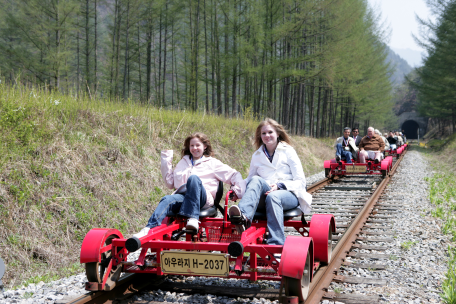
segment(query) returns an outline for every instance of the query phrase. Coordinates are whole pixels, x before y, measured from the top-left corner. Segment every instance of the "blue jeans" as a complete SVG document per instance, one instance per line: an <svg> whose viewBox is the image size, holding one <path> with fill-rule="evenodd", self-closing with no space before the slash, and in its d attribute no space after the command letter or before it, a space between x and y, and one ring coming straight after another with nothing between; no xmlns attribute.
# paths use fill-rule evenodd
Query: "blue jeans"
<svg viewBox="0 0 456 304"><path fill-rule="evenodd" d="M297 197L291 192L287 190L279 190L271 192L267 197L265 193L271 189L265 180L259 176L255 176L249 181L244 195L238 205L243 215L245 215L250 222L252 221L256 210L266 210L267 224L270 236L268 240L268 244L277 245L283 245L285 241L283 211L293 209L297 207L299 203Z"/></svg>
<svg viewBox="0 0 456 304"><path fill-rule="evenodd" d="M187 190L185 195L181 194L167 195L162 198L155 210L151 216L146 227L152 228L160 225L169 212L173 212L182 216L190 218L199 218L200 210L206 203L207 198L206 191L199 177L195 175L191 175L187 181Z"/></svg>
<svg viewBox="0 0 456 304"><path fill-rule="evenodd" d="M390 148L393 150L396 150L397 146L396 148L396 144L390 144Z"/></svg>
<svg viewBox="0 0 456 304"><path fill-rule="evenodd" d="M340 158L344 160L348 163L352 163L351 158L352 160L352 155L351 151L347 151L342 147L342 143L341 145L340 143L336 145L336 155L338 155L342 157Z"/></svg>

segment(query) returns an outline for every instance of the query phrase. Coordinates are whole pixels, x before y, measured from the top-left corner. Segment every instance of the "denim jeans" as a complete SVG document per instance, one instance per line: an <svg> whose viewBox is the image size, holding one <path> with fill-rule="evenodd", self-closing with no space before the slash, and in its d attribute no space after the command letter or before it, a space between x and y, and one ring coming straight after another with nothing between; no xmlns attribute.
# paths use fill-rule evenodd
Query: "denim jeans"
<svg viewBox="0 0 456 304"><path fill-rule="evenodd" d="M267 221L267 225L269 232L268 244L275 245L283 245L285 241L283 211L289 210L297 207L299 203L297 197L291 192L287 190L279 190L271 192L267 197L265 193L271 189L265 180L259 176L255 176L249 181L244 195L238 205L243 215L245 215L250 222L252 221L256 210L266 210Z"/></svg>
<svg viewBox="0 0 456 304"><path fill-rule="evenodd" d="M187 181L187 190L185 194L181 194L167 195L162 198L155 210L151 216L146 227L152 228L160 225L169 212L173 212L182 216L190 218L199 218L200 210L206 203L207 198L205 189L199 177L195 175L191 175Z"/></svg>
<svg viewBox="0 0 456 304"><path fill-rule="evenodd" d="M396 148L396 144L390 144L390 148L393 150L396 150L397 146Z"/></svg>
<svg viewBox="0 0 456 304"><path fill-rule="evenodd" d="M352 160L352 155L351 151L346 151L342 146L342 144L338 143L336 146L336 155L338 155L342 157L340 158L344 160L348 163L352 163L351 158Z"/></svg>

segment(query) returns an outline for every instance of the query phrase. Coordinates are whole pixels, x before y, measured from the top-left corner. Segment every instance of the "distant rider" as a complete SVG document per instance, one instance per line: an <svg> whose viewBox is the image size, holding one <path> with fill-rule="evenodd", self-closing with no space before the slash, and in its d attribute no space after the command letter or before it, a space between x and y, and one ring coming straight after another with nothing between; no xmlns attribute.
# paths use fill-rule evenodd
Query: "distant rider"
<svg viewBox="0 0 456 304"><path fill-rule="evenodd" d="M377 165L381 160L381 153L384 150L385 144L381 137L375 134L373 126L368 128L368 133L361 141L359 145L359 158L361 163L366 163L366 159L373 159Z"/></svg>
<svg viewBox="0 0 456 304"><path fill-rule="evenodd" d="M344 129L344 135L341 137L337 138L335 142L334 147L336 151L336 160L338 163L341 159L346 161L347 163L351 164L352 162L352 158L357 160L357 153L359 149L358 148L355 144L355 142L354 138L349 137L350 133L350 128L346 127Z"/></svg>
<svg viewBox="0 0 456 304"><path fill-rule="evenodd" d="M357 128L353 128L352 131L352 137L354 140L356 147L358 147L360 142L362 138L359 134L359 129Z"/></svg>
<svg viewBox="0 0 456 304"><path fill-rule="evenodd" d="M390 145L390 147L392 150L396 150L397 146L396 145L397 141L397 137L395 138L393 133L394 132L390 131L388 136L387 139Z"/></svg>
<svg viewBox="0 0 456 304"><path fill-rule="evenodd" d="M401 137L398 131L396 131L395 133L395 137L397 140L397 144L396 142L397 147L398 147L402 146L404 142L403 143L402 135Z"/></svg>
<svg viewBox="0 0 456 304"><path fill-rule="evenodd" d="M375 133L381 137L385 144L385 146L384 150L389 150L390 148L389 142L387 141L386 137L383 136L381 132L377 129L375 129Z"/></svg>

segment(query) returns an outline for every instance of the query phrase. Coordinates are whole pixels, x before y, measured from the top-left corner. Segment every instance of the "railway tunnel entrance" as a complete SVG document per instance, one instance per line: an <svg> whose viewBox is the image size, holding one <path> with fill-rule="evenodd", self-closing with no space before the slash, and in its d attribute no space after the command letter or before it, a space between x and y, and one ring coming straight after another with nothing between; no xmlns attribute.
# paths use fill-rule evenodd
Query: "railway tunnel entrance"
<svg viewBox="0 0 456 304"><path fill-rule="evenodd" d="M407 139L418 139L419 125L416 121L412 120L408 120L404 122L401 127L401 130L404 130L405 136L406 134Z"/></svg>

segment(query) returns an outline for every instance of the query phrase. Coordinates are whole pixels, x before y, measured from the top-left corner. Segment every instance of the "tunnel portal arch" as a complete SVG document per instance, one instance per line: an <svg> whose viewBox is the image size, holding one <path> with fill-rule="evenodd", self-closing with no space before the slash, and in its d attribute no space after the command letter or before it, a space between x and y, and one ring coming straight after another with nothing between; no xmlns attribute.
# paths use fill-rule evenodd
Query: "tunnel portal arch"
<svg viewBox="0 0 456 304"><path fill-rule="evenodd" d="M419 125L416 121L412 120L408 120L404 122L401 127L401 130L404 130L405 136L406 134L407 139L417 139L418 137Z"/></svg>
<svg viewBox="0 0 456 304"><path fill-rule="evenodd" d="M423 137L427 130L428 118L419 116L417 112L412 111L410 112L404 112L399 115L398 127L402 130L404 130L405 136L406 134L407 139L415 139Z"/></svg>

